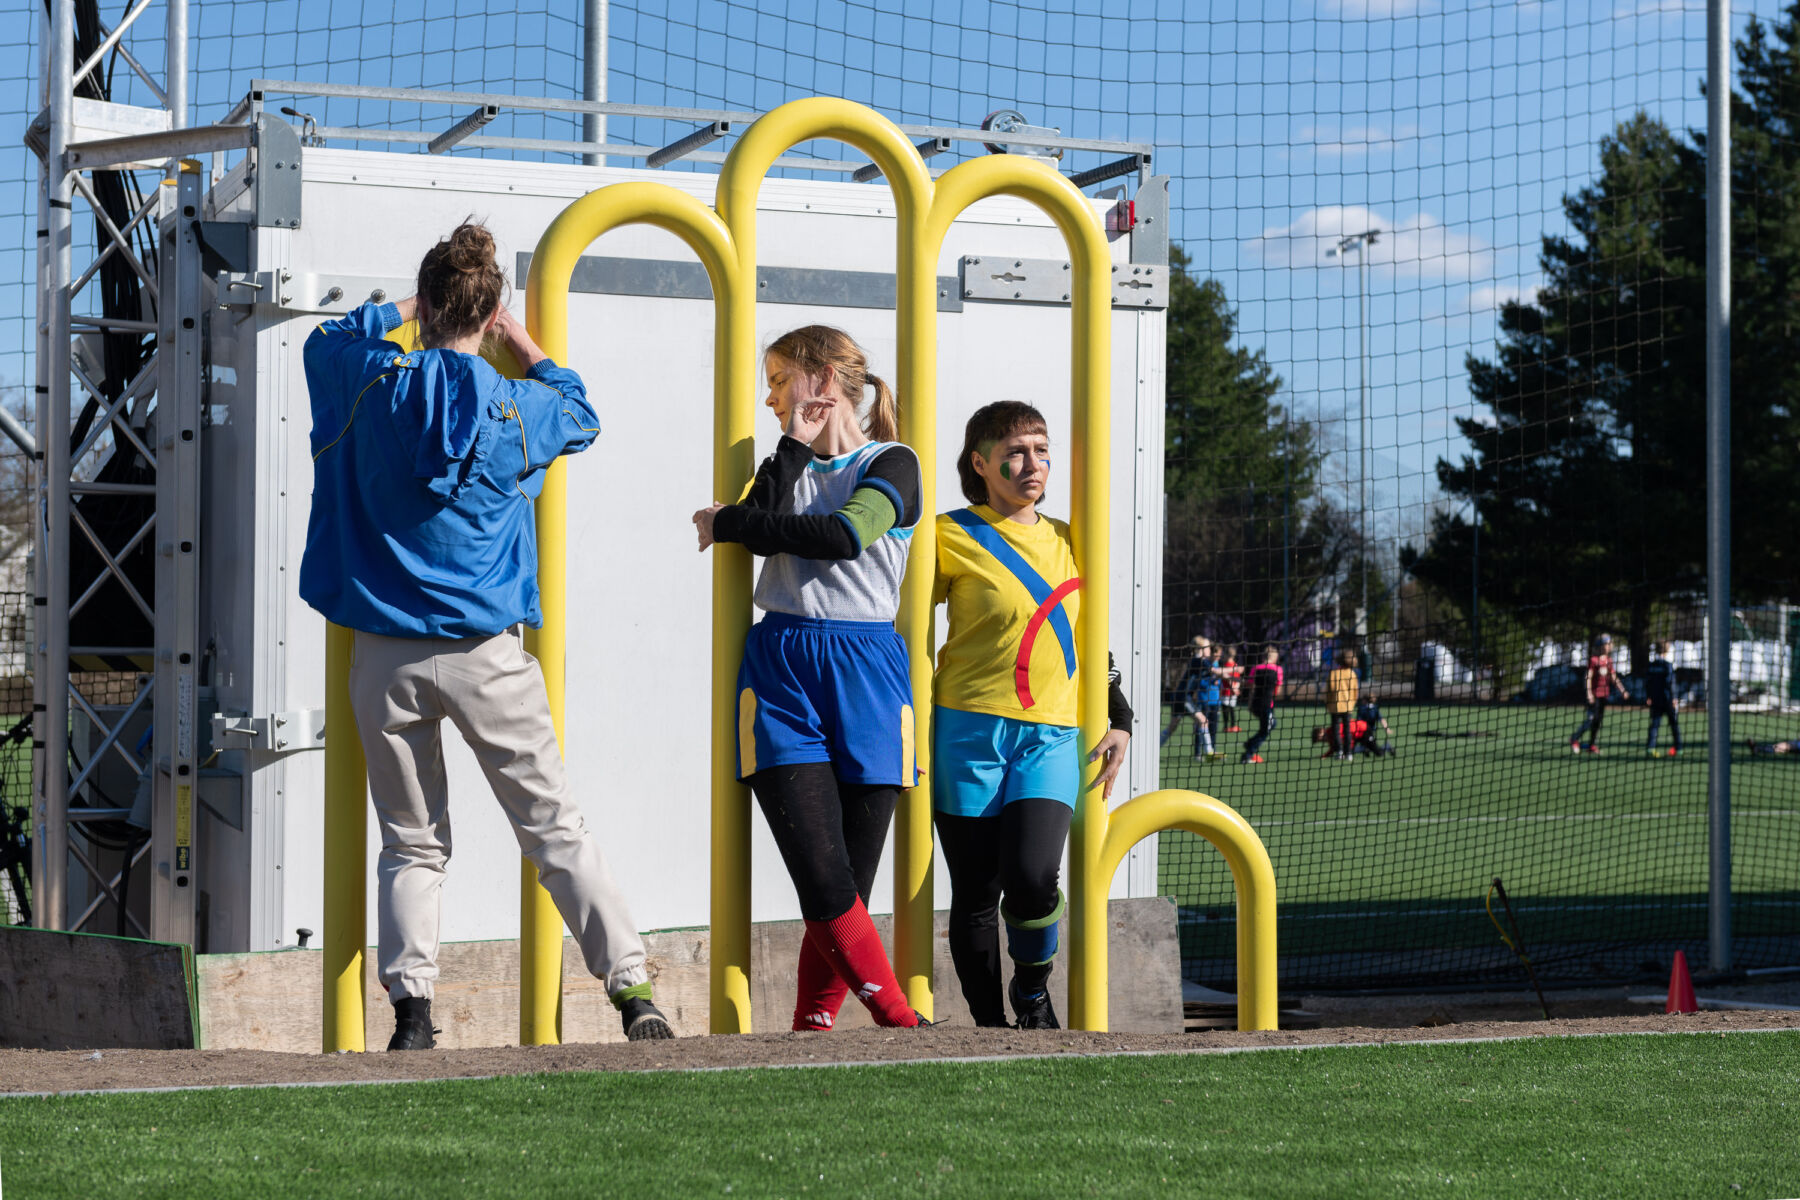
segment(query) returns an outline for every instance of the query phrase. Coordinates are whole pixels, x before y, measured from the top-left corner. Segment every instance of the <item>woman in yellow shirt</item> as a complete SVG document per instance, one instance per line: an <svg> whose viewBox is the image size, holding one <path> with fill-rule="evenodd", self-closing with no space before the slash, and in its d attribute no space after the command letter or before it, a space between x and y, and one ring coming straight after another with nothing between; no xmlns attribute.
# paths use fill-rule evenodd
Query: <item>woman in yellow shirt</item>
<svg viewBox="0 0 1800 1200"><path fill-rule="evenodd" d="M931 783L936 828L951 878L950 947L962 990L978 1026L1005 1026L997 917L1004 919L1014 971L1008 994L1020 1028L1059 1028L1046 985L1056 954L1064 898L1057 882L1080 782L1075 636L1080 584L1067 525L1036 512L1050 475L1049 438L1041 412L1018 401L985 405L970 418L958 467L962 489L971 505L938 517L935 602L948 602L949 632L938 654L934 688ZM1130 739L1132 716L1109 660L1109 726L1088 760L1101 762L1102 802L1109 797Z"/></svg>

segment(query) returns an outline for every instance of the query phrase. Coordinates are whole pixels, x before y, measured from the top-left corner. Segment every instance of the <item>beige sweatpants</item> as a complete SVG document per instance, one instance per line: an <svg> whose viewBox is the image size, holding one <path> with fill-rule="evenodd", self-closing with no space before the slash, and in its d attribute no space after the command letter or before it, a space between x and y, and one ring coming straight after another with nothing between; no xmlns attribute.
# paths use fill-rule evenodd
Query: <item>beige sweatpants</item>
<svg viewBox="0 0 1800 1200"><path fill-rule="evenodd" d="M378 861L379 977L392 999L431 996L438 973L441 886L452 850L441 727L448 717L480 761L490 785L513 825L518 842L581 948L587 965L613 995L646 979L644 947L603 854L573 797L554 732L541 671L516 630L488 637L465 639L407 639L356 632L349 682L351 699L367 762L370 788L383 839Z"/></svg>

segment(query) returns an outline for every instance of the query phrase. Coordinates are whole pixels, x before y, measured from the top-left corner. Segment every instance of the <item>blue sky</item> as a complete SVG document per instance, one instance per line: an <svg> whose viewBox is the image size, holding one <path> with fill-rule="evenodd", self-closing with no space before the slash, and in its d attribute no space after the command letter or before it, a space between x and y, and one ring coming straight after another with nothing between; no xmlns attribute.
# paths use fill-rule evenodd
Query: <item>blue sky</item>
<svg viewBox="0 0 1800 1200"><path fill-rule="evenodd" d="M1403 535L1422 522L1435 458L1460 451L1451 420L1468 409L1464 355L1491 351L1497 303L1535 288L1539 238L1562 228L1561 197L1592 179L1598 138L1641 107L1683 128L1704 122L1699 90L1705 48L1703 0L1254 2L933 0L878 6L841 0L624 0L611 7L611 99L759 111L804 94L845 94L902 121L970 125L1003 106L1074 135L1152 142L1158 171L1173 176L1173 232L1201 271L1219 278L1240 310L1242 341L1267 351L1297 415L1323 421L1328 445L1354 450L1358 328L1355 272L1322 255L1341 233L1372 227L1387 231L1369 257L1373 501L1386 530ZM579 0L524 0L504 7L457 0L402 5L382 0L194 0L195 119L216 119L256 76L556 95L579 95ZM35 169L16 138L36 106L35 3L10 0L8 17L33 31L33 44L0 47L0 94L11 99L15 134L1 140L7 187L0 195L0 383L28 379ZM447 124L444 113L338 103L313 107L323 123ZM565 118L503 115L492 133L553 137L570 126ZM657 145L682 131L656 122L614 120L612 138ZM162 49L152 36L132 42L142 60L160 63ZM1340 453L1327 468L1341 478L1354 454Z"/></svg>

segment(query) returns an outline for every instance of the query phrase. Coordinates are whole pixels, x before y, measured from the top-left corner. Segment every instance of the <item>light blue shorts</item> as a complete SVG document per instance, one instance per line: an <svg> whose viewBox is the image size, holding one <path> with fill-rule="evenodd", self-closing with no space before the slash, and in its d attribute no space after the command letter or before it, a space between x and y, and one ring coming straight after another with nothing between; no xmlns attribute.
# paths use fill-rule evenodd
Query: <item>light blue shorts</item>
<svg viewBox="0 0 1800 1200"><path fill-rule="evenodd" d="M1073 808L1080 784L1079 729L1038 723L936 706L933 713L931 783L934 810L953 816L996 817L1004 806L1023 798L1054 799Z"/></svg>

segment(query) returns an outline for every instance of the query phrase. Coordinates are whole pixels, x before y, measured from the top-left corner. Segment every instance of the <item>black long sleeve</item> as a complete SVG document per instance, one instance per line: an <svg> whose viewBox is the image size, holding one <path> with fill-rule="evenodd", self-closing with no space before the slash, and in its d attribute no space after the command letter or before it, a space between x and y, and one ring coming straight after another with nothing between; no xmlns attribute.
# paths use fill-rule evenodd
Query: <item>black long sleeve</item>
<svg viewBox="0 0 1800 1200"><path fill-rule="evenodd" d="M1122 675L1110 650L1108 656L1108 719L1111 728L1131 733L1134 722L1134 714L1122 690Z"/></svg>
<svg viewBox="0 0 1800 1200"><path fill-rule="evenodd" d="M844 560L857 558L870 540L896 525L909 526L916 521L920 486L915 456L899 447L877 454L849 502L837 512L802 514L781 511L813 457L810 447L790 437L783 437L775 453L762 463L743 503L722 508L715 516L714 537L719 542L737 542L761 557L784 553L812 560Z"/></svg>
<svg viewBox="0 0 1800 1200"><path fill-rule="evenodd" d="M778 511L783 499L792 494L795 484L813 456L809 445L784 435L774 453L762 462L743 503L723 507L714 517L714 540L741 544L758 556L786 553L809 559L851 559L862 550L846 523L830 513L810 515L783 514Z"/></svg>

